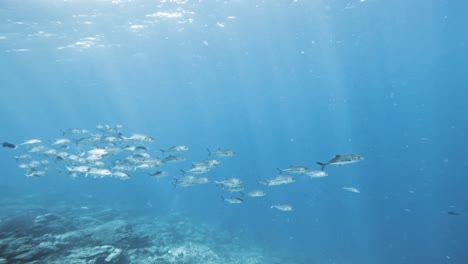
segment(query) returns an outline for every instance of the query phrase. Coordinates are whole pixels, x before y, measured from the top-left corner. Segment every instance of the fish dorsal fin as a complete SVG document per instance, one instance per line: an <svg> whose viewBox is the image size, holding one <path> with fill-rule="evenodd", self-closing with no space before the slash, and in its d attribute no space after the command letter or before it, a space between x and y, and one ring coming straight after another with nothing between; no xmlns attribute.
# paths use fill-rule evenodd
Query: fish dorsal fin
<svg viewBox="0 0 468 264"><path fill-rule="evenodd" d="M341 157L341 155L335 155L336 159L337 158Z"/></svg>

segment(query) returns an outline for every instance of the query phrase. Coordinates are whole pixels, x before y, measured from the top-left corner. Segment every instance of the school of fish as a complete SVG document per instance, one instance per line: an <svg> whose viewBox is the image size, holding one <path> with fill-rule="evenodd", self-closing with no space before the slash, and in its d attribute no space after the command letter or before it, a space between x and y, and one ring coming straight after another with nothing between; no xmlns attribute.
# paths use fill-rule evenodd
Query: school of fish
<svg viewBox="0 0 468 264"><path fill-rule="evenodd" d="M158 157L152 156L155 154L147 146L156 140L148 135L139 134L123 135L123 125L97 125L95 131L73 128L62 130L61 138L49 141L38 139L27 140L17 145L6 142L2 143L3 147L14 148L19 154L14 156L19 168L23 169L26 177L41 177L51 172L51 165L55 167L56 172L68 175L73 178L79 177L112 178L127 180L141 171L150 176L160 178L169 176L168 172L162 169L165 164L183 162L188 159L182 155L189 150L189 146L179 145L157 150ZM219 148L214 150L208 149L208 156L205 160L192 162L191 168L180 168L182 176L173 178L172 184L176 187L188 187L212 182L224 191L231 193L230 197L222 196L222 200L229 204L243 204L245 197L258 198L266 196L267 192L261 189L257 189L246 191L241 178L228 178L218 181L203 176L222 163L220 159L236 156L235 150L224 148ZM284 168L278 168L279 174L275 177L258 180L259 186L266 187L291 184L297 180L291 174L301 175L312 178L320 178L329 176L323 169L329 165L344 165L358 162L364 160L362 156L355 154L337 155L328 162L316 162L321 166L321 170L311 170L304 166L295 165ZM270 208L285 212L294 211L293 206L288 204L271 204ZM356 193L360 193L355 187L343 187L342 189Z"/></svg>

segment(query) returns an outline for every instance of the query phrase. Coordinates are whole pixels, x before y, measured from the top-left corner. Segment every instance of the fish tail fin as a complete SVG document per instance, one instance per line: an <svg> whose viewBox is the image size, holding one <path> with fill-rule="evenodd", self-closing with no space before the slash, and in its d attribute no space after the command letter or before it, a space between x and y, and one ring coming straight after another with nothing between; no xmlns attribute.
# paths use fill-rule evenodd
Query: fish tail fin
<svg viewBox="0 0 468 264"><path fill-rule="evenodd" d="M182 169L179 170L183 173L184 176L186 173L186 171Z"/></svg>
<svg viewBox="0 0 468 264"><path fill-rule="evenodd" d="M208 147L207 149L208 153L208 156L211 156L211 151Z"/></svg>
<svg viewBox="0 0 468 264"><path fill-rule="evenodd" d="M76 145L77 147L78 145L82 139L72 139L72 140Z"/></svg>
<svg viewBox="0 0 468 264"><path fill-rule="evenodd" d="M316 162L317 164L321 166L321 170L324 171L324 169L327 164L328 163Z"/></svg>
<svg viewBox="0 0 468 264"><path fill-rule="evenodd" d="M268 180L264 179L260 180L258 180L258 183L264 185L268 186L269 184Z"/></svg>
<svg viewBox="0 0 468 264"><path fill-rule="evenodd" d="M165 155L166 151L162 149L159 150L161 151L163 156Z"/></svg>
<svg viewBox="0 0 468 264"><path fill-rule="evenodd" d="M283 170L279 168L276 169L279 171L280 174L284 173L283 172Z"/></svg>

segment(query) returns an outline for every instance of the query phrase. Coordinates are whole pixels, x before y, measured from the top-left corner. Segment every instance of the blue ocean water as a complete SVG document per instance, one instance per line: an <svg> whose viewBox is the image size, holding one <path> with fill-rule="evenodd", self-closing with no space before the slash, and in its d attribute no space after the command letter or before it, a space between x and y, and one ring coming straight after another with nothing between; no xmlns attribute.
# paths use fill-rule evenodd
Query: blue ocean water
<svg viewBox="0 0 468 264"><path fill-rule="evenodd" d="M131 171L128 181L114 178L69 177L62 163L51 160L43 177L27 177L14 157L28 152L27 146L1 149L0 216L5 219L29 210L65 215L65 208L75 209L73 216L87 215L88 211L112 209L119 212L117 217L130 222L135 217L152 220L169 215L180 215L197 228L208 226L219 233L227 232L227 247L246 253L253 248L260 248L266 263L467 263L468 201L466 171L468 167L467 123L468 21L466 17L467 3L442 0L390 1L370 0L300 1L200 1L178 0L24 1L2 0L0 4L0 121L1 125L0 142L19 144L30 139L40 139L46 144L62 137L62 130L76 128L98 133L97 125L122 125L122 133L126 138L136 133L152 136L156 141L144 144L152 156L164 158L160 150L176 145L187 145L186 162L162 165L160 169L169 172L169 177L154 179L143 170ZM277 176L277 169L300 164L312 170L321 170L316 161L326 162L336 155L348 153L361 154L365 159L359 163L325 167L328 177L316 178L295 174L296 183L277 186L262 186L259 181ZM220 157L221 164L206 174L211 183L187 187L174 186L174 178L182 178L181 169L189 169L194 162L209 158L207 149L229 148L237 153L232 157ZM242 179L245 190L262 189L268 193L265 197L254 198L224 190L213 183L231 177ZM277 203L294 206L294 211L285 212L269 208ZM228 204L222 198L241 197L243 204ZM13 263L4 248L0 246L0 256ZM360 193L349 192L342 187L355 187Z"/></svg>

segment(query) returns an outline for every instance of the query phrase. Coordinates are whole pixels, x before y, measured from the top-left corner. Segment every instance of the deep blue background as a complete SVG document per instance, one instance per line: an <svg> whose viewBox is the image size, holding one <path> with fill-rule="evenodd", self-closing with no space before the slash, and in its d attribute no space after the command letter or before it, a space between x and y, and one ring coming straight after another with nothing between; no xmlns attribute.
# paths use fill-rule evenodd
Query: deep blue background
<svg viewBox="0 0 468 264"><path fill-rule="evenodd" d="M189 145L188 163L170 166L171 175L179 175L178 169L207 157L206 148L233 148L239 154L230 159L223 159L221 165L208 175L214 178L241 177L249 188L258 188L257 180L276 176L276 168L299 164L318 169L315 161L326 161L338 153L358 153L367 158L361 163L328 169L329 177L321 179L299 178L296 184L267 188L268 196L258 200L250 199L240 206L222 203L220 190L211 185L175 190L167 178L158 182L138 174L128 181L91 179L70 179L52 173L38 180L26 179L13 158L20 150L1 149L1 197L22 200L31 194L51 208L59 201L78 206L103 205L160 214L171 210L180 211L192 217L195 222L212 224L251 236L251 243L269 248L277 253L320 263L467 263L468 254L464 248L468 231L468 208L467 179L468 155L466 110L468 65L468 4L461 1L214 1L167 3L160 1L26 1L5 0L0 2L0 140L18 143L31 138L54 139L61 137L61 129L74 127L92 130L98 124L123 124L125 134L141 133L153 136L152 152L177 144ZM268 209L271 203L290 203L296 211L288 213ZM158 12L180 13L182 17L168 18L146 16ZM73 44L87 37L98 38L87 48ZM342 186L352 186L361 190L360 195L344 191ZM446 215L449 210L460 212L460 216ZM142 29L131 29L130 25L143 25Z"/></svg>

